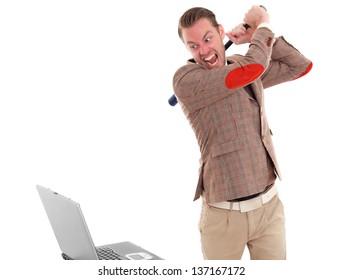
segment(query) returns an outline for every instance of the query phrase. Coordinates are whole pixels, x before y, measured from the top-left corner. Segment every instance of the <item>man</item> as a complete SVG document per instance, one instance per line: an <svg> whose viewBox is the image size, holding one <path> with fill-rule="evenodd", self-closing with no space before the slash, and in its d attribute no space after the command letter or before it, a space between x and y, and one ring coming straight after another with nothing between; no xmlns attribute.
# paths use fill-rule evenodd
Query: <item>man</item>
<svg viewBox="0 0 343 280"><path fill-rule="evenodd" d="M253 6L245 15L244 22L251 27L246 30L242 24L226 34L222 26L217 23L214 13L204 8L192 8L185 12L179 20L179 36L193 57L187 64L176 71L173 81L174 91L182 108L194 131L200 148L201 156L199 178L194 200L202 196L203 200L202 209L199 225L203 255L205 259L241 259L246 245L249 250L251 259L286 259L286 245L283 206L277 194L275 183L276 177L281 177L271 138L272 134L269 128L265 113L263 89L301 77L310 71L312 63L282 37L275 38L269 26L269 14L260 6ZM249 43L248 52L243 56L236 55L226 58L223 42L225 34L236 44Z"/></svg>

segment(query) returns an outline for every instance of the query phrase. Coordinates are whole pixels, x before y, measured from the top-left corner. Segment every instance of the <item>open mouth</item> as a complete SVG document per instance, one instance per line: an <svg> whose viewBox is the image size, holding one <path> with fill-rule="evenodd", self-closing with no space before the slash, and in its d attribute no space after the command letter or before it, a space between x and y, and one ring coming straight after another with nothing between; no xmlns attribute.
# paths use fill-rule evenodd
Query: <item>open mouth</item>
<svg viewBox="0 0 343 280"><path fill-rule="evenodd" d="M218 61L218 56L215 54L213 54L203 59L207 65L208 64L210 66L214 66Z"/></svg>

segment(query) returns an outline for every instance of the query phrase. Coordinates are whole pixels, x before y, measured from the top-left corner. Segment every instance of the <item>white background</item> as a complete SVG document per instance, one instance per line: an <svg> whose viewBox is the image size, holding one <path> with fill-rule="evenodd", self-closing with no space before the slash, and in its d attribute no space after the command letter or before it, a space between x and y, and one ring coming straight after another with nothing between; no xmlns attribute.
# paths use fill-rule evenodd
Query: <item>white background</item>
<svg viewBox="0 0 343 280"><path fill-rule="evenodd" d="M34 273L61 260L60 251L35 187L39 184L52 189L80 203L95 244L100 245L129 240L175 263L197 262L202 260L197 226L200 213L200 201L192 202L197 181L199 152L194 135L179 106L171 107L166 100L173 94L172 77L177 68L184 64L189 55L177 35L177 21L185 10L194 6L203 6L213 10L226 31L241 23L245 12L254 4L264 4L270 13L272 26L277 35L282 35L300 51L314 62L313 70L302 79L265 90L266 103L269 122L274 134L274 142L283 176L283 181L277 183L286 211L288 246L288 266L304 266L306 275L331 274L336 268L336 253L341 251L342 223L342 130L341 50L342 46L339 2L331 0L323 2L294 1L266 1L259 3L252 1L159 1L147 0L105 1L101 0L19 1L0 1L0 201L2 257L1 262L13 269L12 263L30 266L30 273ZM245 53L247 46L233 46L226 53ZM24 258L9 250L13 247L24 252ZM26 269L16 271L15 278L22 273L28 274ZM243 260L249 260L246 252Z"/></svg>

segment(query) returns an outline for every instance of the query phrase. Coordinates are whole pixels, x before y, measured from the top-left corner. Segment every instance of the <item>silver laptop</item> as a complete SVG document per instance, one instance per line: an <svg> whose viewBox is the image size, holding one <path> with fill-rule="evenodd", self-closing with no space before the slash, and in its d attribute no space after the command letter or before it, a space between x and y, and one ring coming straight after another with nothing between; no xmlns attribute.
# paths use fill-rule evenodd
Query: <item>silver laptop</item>
<svg viewBox="0 0 343 280"><path fill-rule="evenodd" d="M101 260L105 259L112 260L161 260L161 258L154 254L128 241L95 247L79 204L47 188L37 185L37 189L42 202L54 232L62 253L62 257L65 259L76 260Z"/></svg>

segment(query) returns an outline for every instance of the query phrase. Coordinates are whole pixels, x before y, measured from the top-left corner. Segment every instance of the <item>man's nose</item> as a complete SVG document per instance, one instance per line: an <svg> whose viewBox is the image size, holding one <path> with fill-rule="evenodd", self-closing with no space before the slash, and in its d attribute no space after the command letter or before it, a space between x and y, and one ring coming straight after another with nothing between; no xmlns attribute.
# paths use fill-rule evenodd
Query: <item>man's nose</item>
<svg viewBox="0 0 343 280"><path fill-rule="evenodd" d="M200 46L199 51L201 55L204 55L208 53L208 48L207 47L203 45L204 46Z"/></svg>

